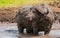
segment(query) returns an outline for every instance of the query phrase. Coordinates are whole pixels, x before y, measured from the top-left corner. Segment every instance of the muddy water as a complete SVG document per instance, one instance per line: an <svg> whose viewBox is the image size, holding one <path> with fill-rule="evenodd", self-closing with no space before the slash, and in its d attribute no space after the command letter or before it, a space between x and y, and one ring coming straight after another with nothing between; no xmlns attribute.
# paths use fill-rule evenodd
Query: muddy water
<svg viewBox="0 0 60 38"><path fill-rule="evenodd" d="M52 29L49 34L50 35L38 36L30 35L24 34L20 34L19 36L18 31L16 24L17 23L12 23L6 24L8 23L4 23L2 24L1 22L0 27L0 38L60 38L60 29L59 31L60 27L60 24L53 24Z"/></svg>

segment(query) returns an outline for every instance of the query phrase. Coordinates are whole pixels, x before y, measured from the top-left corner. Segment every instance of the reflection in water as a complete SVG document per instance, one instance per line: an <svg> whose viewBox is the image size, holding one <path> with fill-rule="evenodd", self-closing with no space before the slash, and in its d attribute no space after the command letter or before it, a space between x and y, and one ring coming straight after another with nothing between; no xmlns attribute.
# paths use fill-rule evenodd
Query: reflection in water
<svg viewBox="0 0 60 38"><path fill-rule="evenodd" d="M50 35L54 36L52 35L59 36L60 36L60 30L52 30L50 33Z"/></svg>
<svg viewBox="0 0 60 38"><path fill-rule="evenodd" d="M15 23L11 24L0 24L0 38L26 38L33 37L31 38L35 37L33 38L38 38L39 37L40 38L40 36L36 36L25 34L22 34L18 35L18 31L17 27ZM53 36L55 35L59 37L60 37L60 30L51 30L50 34L48 35ZM26 33L26 31L24 32ZM2 26L1 27L1 25L2 25ZM26 29L25 28L25 30L26 30ZM19 36L20 37L18 37L18 36ZM49 37L48 36L48 38L49 38ZM52 37L52 38L53 38L54 37Z"/></svg>
<svg viewBox="0 0 60 38"><path fill-rule="evenodd" d="M16 24L0 24L1 25L3 26L0 26L0 38L17 38L18 34L18 32Z"/></svg>
<svg viewBox="0 0 60 38"><path fill-rule="evenodd" d="M5 32L0 32L0 38L17 38L17 34L13 33Z"/></svg>

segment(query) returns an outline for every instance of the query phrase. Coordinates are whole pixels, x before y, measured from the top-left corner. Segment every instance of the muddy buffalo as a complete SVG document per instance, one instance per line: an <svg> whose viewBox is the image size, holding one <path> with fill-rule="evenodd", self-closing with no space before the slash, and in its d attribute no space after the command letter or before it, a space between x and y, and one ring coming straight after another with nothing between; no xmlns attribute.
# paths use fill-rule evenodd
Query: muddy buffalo
<svg viewBox="0 0 60 38"><path fill-rule="evenodd" d="M46 35L47 34L50 32L53 22L53 18L54 18L52 14L52 12L49 6L47 5L46 7L46 4L42 4L34 6L29 6L21 7L18 11L16 15L16 20L19 32L19 33L23 33L23 29L26 28L27 33L39 34L38 33L38 32L43 31L44 31ZM39 9L38 10L38 8L39 8Z"/></svg>

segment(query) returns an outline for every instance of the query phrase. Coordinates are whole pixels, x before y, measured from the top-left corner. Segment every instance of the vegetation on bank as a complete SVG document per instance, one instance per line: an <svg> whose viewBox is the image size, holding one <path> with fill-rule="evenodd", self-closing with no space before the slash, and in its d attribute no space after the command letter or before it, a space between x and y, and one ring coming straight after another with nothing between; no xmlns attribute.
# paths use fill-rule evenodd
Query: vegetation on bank
<svg viewBox="0 0 60 38"><path fill-rule="evenodd" d="M26 5L30 5L40 3L49 3L57 1L57 2L60 1L60 0L0 0L0 7L4 7L9 6L7 7L12 6L19 6Z"/></svg>

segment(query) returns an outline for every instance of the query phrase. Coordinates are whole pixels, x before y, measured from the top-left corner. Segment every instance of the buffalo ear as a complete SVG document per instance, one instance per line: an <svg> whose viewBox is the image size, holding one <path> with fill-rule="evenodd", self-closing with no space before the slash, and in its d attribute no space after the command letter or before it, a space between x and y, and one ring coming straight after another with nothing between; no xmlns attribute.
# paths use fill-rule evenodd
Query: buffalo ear
<svg viewBox="0 0 60 38"><path fill-rule="evenodd" d="M37 8L32 7L32 8L29 9L34 13L40 13L39 10L35 9Z"/></svg>
<svg viewBox="0 0 60 38"><path fill-rule="evenodd" d="M36 13L41 16L44 16L44 14L43 14L38 10L35 8Z"/></svg>
<svg viewBox="0 0 60 38"><path fill-rule="evenodd" d="M34 8L38 10L41 14L46 14L47 15L50 11L51 10L48 4L38 4L40 5L35 5Z"/></svg>
<svg viewBox="0 0 60 38"><path fill-rule="evenodd" d="M36 12L40 14L42 14L40 11L35 8Z"/></svg>

